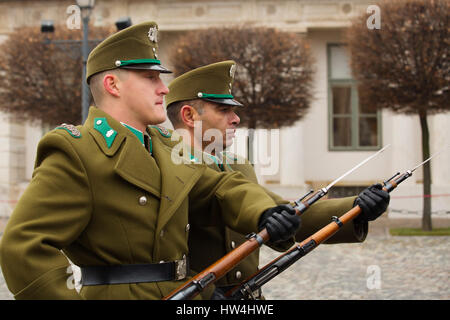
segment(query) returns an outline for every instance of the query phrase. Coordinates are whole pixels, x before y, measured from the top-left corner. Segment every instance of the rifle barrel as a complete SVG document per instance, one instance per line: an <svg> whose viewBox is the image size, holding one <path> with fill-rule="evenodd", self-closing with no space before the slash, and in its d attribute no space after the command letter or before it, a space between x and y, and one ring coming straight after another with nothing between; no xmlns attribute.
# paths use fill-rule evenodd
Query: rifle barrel
<svg viewBox="0 0 450 320"><path fill-rule="evenodd" d="M238 247L192 278L163 298L163 300L173 300L193 298L207 286L216 281L222 277L240 262L263 244L268 241L270 237L266 229L262 229L258 234L251 234L249 239ZM326 195L331 187L340 180L364 164L378 155L391 145L388 145L383 148L360 163L332 182L328 187L318 190L305 200L299 203L296 201L295 211L297 215L301 215L314 203Z"/></svg>
<svg viewBox="0 0 450 320"><path fill-rule="evenodd" d="M333 221L325 226L309 237L293 247L286 252L267 264L257 272L245 280L240 284L229 290L225 295L234 299L242 299L246 297L252 297L254 293L263 285L281 273L298 260L313 250L319 245L327 240L335 234L341 227L355 218L362 212L360 206L355 206L340 217L333 217ZM386 183L383 189L389 193L393 190L402 182L411 176L412 172L409 170L393 180Z"/></svg>

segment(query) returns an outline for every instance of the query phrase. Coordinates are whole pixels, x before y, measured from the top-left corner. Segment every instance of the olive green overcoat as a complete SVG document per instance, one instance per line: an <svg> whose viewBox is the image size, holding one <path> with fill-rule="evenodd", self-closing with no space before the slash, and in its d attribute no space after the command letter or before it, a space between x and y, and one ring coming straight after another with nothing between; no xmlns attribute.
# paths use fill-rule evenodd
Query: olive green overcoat
<svg viewBox="0 0 450 320"><path fill-rule="evenodd" d="M148 131L152 139L152 157L134 134L100 109L92 107L84 125L74 130L55 129L44 136L38 146L35 168L31 181L15 208L5 229L0 246L0 263L8 287L17 299L161 299L186 280L146 283L84 286L79 295L73 287L67 257L78 266L96 266L153 263L178 260L189 253L188 243L189 231L188 210L189 202L194 202L199 210L214 203L221 208L223 221L230 227L244 234L257 231L258 220L263 211L276 205L259 185L248 182L241 173L219 173L205 165L193 164L176 164L177 153L162 143L160 131L153 129ZM106 134L97 128L98 122L108 126Z"/></svg>

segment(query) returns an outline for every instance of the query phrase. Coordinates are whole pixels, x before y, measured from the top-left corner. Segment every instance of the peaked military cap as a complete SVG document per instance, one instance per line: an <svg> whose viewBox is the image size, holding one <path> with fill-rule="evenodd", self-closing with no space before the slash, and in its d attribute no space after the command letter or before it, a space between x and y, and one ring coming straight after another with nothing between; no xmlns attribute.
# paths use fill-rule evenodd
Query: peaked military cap
<svg viewBox="0 0 450 320"><path fill-rule="evenodd" d="M86 80L89 84L90 77L95 74L104 71L118 68L135 69L142 69L155 70L164 73L172 73L167 68L163 67L157 55L158 45L158 25L154 22L145 22L124 29L108 37L93 49L89 56L87 61Z"/></svg>
<svg viewBox="0 0 450 320"><path fill-rule="evenodd" d="M227 105L238 106L242 106L242 104L235 100L231 92L234 79L234 75L236 67L236 63L230 60L215 63L194 69L174 79L169 85L169 93L165 96L166 106L169 107L174 102L197 99L201 99Z"/></svg>

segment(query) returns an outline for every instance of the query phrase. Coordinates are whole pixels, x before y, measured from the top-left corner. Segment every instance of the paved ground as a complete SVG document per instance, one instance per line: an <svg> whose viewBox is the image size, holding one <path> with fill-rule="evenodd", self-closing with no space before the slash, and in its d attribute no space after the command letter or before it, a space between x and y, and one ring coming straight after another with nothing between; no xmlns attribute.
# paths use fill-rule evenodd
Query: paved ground
<svg viewBox="0 0 450 320"><path fill-rule="evenodd" d="M356 244L321 245L283 273L264 286L264 293L267 299L346 299L366 300L397 299L406 299L410 300L423 299L450 299L450 237L446 236L434 237L394 237L389 235L388 227L420 227L420 220L413 220L380 218L370 226L369 235L364 243ZM263 246L261 258L261 266L279 256L276 252ZM0 272L0 299L13 299L10 293ZM450 219L435 220L434 227L450 227ZM5 222L0 220L0 233L3 229Z"/></svg>

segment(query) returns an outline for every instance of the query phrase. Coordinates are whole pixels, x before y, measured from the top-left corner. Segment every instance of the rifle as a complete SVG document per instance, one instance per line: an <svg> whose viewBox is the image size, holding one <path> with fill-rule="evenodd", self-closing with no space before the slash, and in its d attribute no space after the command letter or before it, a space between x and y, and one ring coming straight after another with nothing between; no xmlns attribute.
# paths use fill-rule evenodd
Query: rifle
<svg viewBox="0 0 450 320"><path fill-rule="evenodd" d="M252 233L248 235L246 241L210 266L174 290L162 300L180 300L191 299L201 292L208 286L222 277L250 254L268 241L270 237L265 228L258 233ZM295 202L294 208L297 215L301 215L313 204L327 194L329 189L335 184L343 178L364 164L378 155L391 145L387 145L376 153L370 156L332 182L326 187L316 191L314 194L312 189L306 194Z"/></svg>
<svg viewBox="0 0 450 320"><path fill-rule="evenodd" d="M229 297L233 300L250 299L257 299L257 295L260 288L269 281L281 273L293 264L332 236L343 226L361 213L361 209L358 205L339 217L332 217L333 221L303 241L297 244L286 252L267 264L257 272L232 289L225 293L225 296ZM411 177L414 171L432 158L438 154L435 154L412 169L407 171L401 175L398 171L394 176L383 182L384 188L382 189L390 193L393 190L402 182Z"/></svg>

